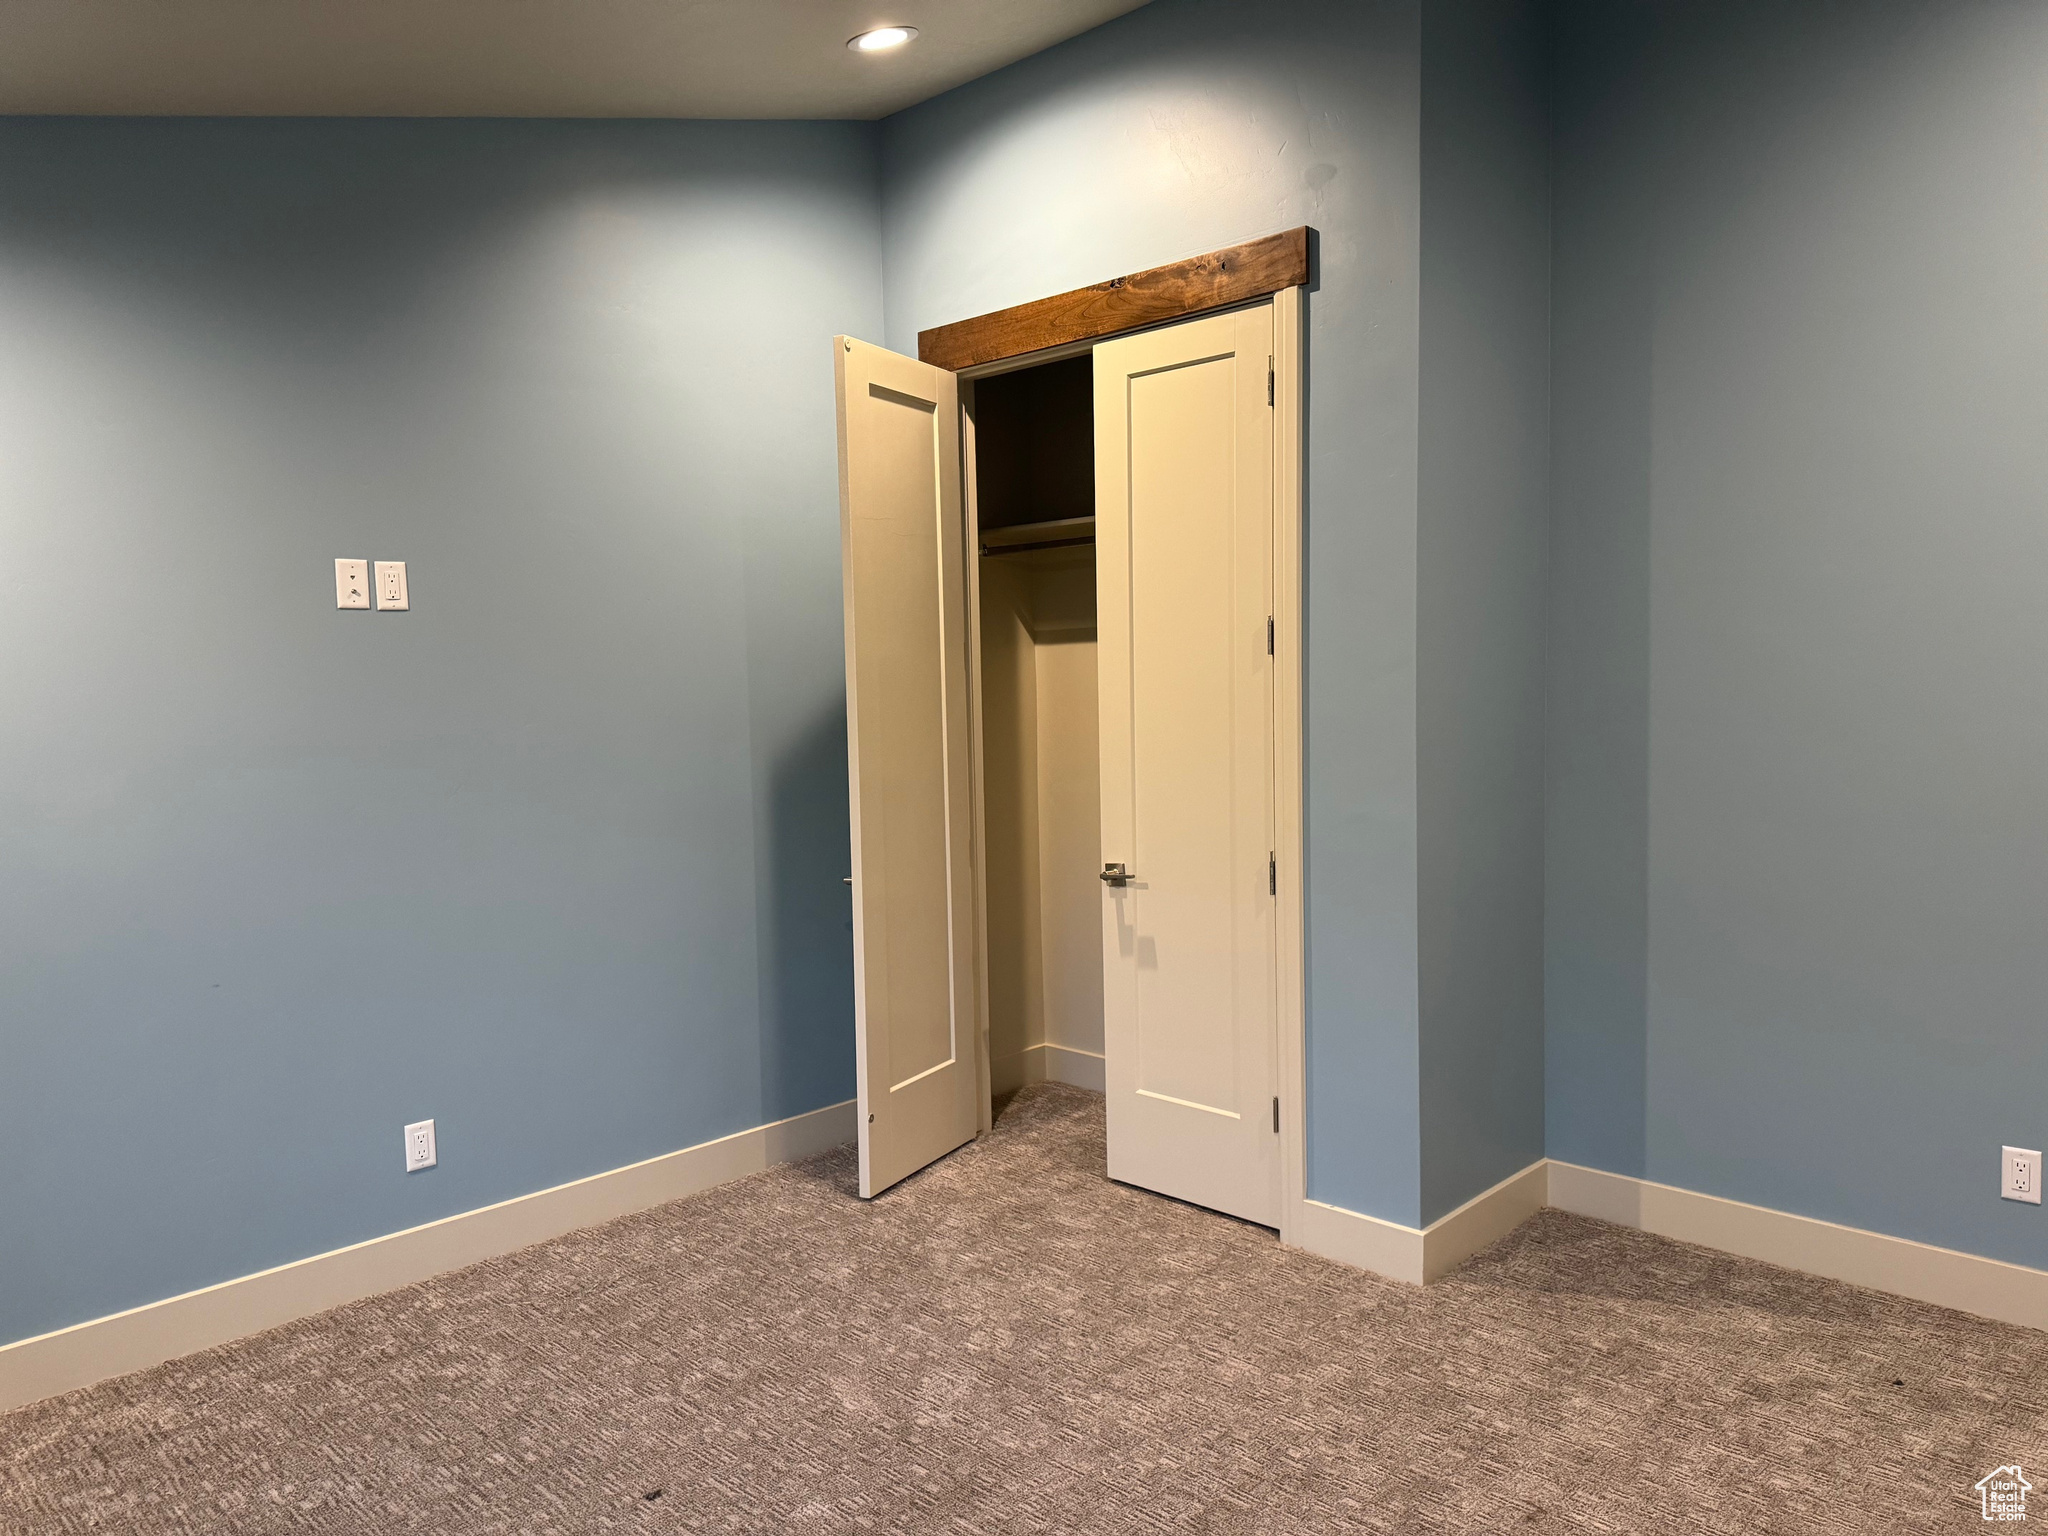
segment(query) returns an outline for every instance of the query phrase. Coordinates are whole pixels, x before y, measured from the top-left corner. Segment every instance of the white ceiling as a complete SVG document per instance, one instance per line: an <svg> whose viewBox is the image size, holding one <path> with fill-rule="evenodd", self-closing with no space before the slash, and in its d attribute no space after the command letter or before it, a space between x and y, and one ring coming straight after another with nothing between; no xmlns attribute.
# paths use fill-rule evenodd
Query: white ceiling
<svg viewBox="0 0 2048 1536"><path fill-rule="evenodd" d="M0 0L0 113L761 118L878 118L1138 8L1146 0ZM914 24L922 35L892 54L855 55L844 46L850 36L882 24Z"/></svg>

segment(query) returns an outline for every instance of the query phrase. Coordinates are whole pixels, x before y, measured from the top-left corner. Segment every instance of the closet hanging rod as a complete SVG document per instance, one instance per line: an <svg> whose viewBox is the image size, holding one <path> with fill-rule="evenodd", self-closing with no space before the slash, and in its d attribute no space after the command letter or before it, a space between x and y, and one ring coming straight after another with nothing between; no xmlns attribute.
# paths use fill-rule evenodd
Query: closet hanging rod
<svg viewBox="0 0 2048 1536"><path fill-rule="evenodd" d="M1095 544L1095 537L1091 534L1085 536L1003 545L991 545L984 542L979 548L983 556L1001 556L1043 550Z"/></svg>
<svg viewBox="0 0 2048 1536"><path fill-rule="evenodd" d="M979 546L984 556L1093 544L1095 534L1095 518L1091 516L1050 519L985 528L980 531Z"/></svg>

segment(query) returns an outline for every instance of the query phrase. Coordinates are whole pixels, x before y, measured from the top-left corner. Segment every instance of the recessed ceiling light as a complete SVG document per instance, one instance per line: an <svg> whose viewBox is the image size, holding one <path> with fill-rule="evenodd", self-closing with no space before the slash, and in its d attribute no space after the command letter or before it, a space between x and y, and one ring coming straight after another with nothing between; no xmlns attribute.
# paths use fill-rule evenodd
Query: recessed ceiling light
<svg viewBox="0 0 2048 1536"><path fill-rule="evenodd" d="M916 37L918 28L906 26L886 26L869 30L849 39L848 48L857 52L874 52L891 50L902 46Z"/></svg>

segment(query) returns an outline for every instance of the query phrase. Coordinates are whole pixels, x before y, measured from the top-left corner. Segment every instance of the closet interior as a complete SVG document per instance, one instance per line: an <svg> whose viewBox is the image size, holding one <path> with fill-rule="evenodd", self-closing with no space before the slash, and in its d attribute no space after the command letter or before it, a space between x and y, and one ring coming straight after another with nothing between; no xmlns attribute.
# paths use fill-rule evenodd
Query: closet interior
<svg viewBox="0 0 2048 1536"><path fill-rule="evenodd" d="M1101 860L1097 700L1093 361L1087 354L978 380L972 390L980 656L990 1086L998 1104L1024 1084L1052 1080L1103 1089L1103 998Z"/></svg>

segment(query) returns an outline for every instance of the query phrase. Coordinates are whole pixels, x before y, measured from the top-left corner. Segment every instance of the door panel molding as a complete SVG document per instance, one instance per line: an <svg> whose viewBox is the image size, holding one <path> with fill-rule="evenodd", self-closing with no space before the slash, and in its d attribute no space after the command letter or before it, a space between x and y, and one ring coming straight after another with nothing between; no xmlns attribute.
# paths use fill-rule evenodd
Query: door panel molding
<svg viewBox="0 0 2048 1536"><path fill-rule="evenodd" d="M980 1127L979 979L969 742L968 603L958 387L954 374L843 336L834 338L839 453L854 927L856 1062L861 1195L869 1198L973 1137Z"/></svg>
<svg viewBox="0 0 2048 1536"><path fill-rule="evenodd" d="M1272 307L1258 305L1121 338L1096 348L1098 623L1103 860L1129 867L1130 876L1104 884L1103 927L1110 1176L1267 1225L1280 1224L1279 1145L1271 1110L1278 1078L1275 903L1268 865L1275 847L1273 669L1268 639L1272 608Z"/></svg>

